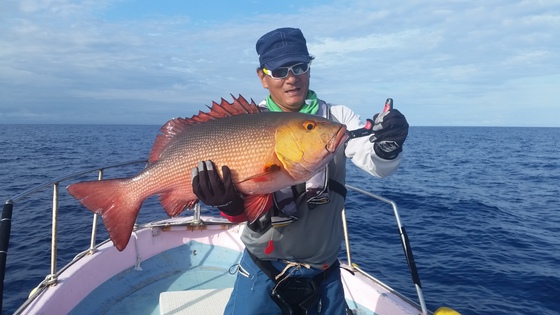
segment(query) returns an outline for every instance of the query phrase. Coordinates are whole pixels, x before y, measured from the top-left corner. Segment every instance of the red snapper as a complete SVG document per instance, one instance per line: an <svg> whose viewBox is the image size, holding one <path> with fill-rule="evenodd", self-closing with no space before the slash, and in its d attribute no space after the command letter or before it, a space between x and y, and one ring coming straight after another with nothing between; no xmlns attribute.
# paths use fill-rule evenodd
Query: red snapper
<svg viewBox="0 0 560 315"><path fill-rule="evenodd" d="M208 113L201 112L190 118L176 118L169 121L160 129L150 154L148 166L133 177L74 183L67 187L68 192L88 209L101 215L111 239L118 250L123 250L128 243L140 208L145 199L156 193L168 216L176 216L187 208L192 208L198 200L192 189L190 173L199 161L212 160L221 174L221 165L227 165L231 169L233 181L237 189L245 195L245 212L249 221L254 221L265 211L274 191L306 181L323 169L334 156L335 152L342 147L348 136L345 125L312 115L288 112L261 112L254 102L249 103L241 96L230 104L222 99L221 105L214 102Z"/></svg>

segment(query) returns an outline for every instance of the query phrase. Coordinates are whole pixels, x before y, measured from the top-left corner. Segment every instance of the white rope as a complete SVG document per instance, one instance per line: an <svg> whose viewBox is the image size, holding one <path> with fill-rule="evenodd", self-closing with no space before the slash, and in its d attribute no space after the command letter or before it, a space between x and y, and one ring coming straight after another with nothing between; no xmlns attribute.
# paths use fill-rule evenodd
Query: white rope
<svg viewBox="0 0 560 315"><path fill-rule="evenodd" d="M304 267L308 269L309 269L312 267L308 264L295 262L285 261L287 263L286 267L282 270L282 272L275 277L275 280L277 280L285 274L288 269L292 267L296 267L296 270L300 268L300 267Z"/></svg>

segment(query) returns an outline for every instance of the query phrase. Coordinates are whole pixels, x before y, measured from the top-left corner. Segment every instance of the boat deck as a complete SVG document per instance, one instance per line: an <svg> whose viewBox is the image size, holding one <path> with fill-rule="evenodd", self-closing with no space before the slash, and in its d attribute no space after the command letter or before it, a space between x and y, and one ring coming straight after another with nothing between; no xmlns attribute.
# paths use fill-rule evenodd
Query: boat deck
<svg viewBox="0 0 560 315"><path fill-rule="evenodd" d="M160 295L160 313L163 315L185 315L190 314L205 315L222 314L225 308L232 291L232 288L227 288L225 289L215 289L199 290L185 291L165 292Z"/></svg>
<svg viewBox="0 0 560 315"><path fill-rule="evenodd" d="M227 289L232 287L236 277L227 269L223 269L220 265L233 266L240 258L240 252L225 248L203 244L193 241L186 244L167 251L142 262L139 269L131 268L110 279L97 288L72 310L69 314L160 314L160 293L165 292L179 292L189 290ZM169 297L162 300L173 304L173 299ZM168 310L175 309L167 305L163 309ZM188 297L183 294L182 299L188 301ZM166 314L179 314L179 312L170 312ZM215 304L217 300L212 300L210 304ZM205 296L209 299L217 296ZM228 294L223 306L227 302ZM175 298L180 299L176 293ZM146 312L151 309L151 313Z"/></svg>

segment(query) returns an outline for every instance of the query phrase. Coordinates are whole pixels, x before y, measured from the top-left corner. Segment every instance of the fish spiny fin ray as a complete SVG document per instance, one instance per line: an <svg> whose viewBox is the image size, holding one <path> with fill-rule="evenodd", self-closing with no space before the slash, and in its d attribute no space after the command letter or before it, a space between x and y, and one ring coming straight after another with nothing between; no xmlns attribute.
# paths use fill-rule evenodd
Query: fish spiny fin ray
<svg viewBox="0 0 560 315"><path fill-rule="evenodd" d="M220 104L213 102L208 112L199 111L199 113L189 118L174 118L165 123L160 129L161 133L156 136L156 139L149 155L149 164L157 161L159 157L166 147L177 135L182 133L190 126L196 124L203 123L208 121L236 115L257 113L261 111L252 99L250 103L241 95L237 98L232 95L233 101L231 104L222 98Z"/></svg>

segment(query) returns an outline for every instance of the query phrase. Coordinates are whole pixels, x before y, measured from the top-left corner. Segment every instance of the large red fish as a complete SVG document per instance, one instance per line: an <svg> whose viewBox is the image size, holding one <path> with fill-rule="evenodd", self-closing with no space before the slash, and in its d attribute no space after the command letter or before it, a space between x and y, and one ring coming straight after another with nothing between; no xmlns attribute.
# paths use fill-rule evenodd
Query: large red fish
<svg viewBox="0 0 560 315"><path fill-rule="evenodd" d="M202 112L188 119L176 118L169 121L161 128L149 156L149 165L132 178L113 179L75 183L67 187L69 193L91 211L101 214L112 241L118 250L123 250L129 241L139 210L145 199L157 193L162 206L169 216L176 216L186 208L192 208L198 200L192 189L190 173L199 161L210 160L218 166L229 165L236 188L245 195L245 212L249 221L253 221L265 211L273 192L306 181L325 167L348 137L346 126L317 116L299 113L261 112L253 102L249 103L241 96L231 104L222 99L221 104L214 103L207 114Z"/></svg>

